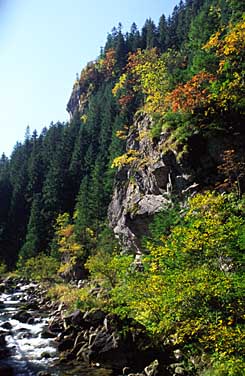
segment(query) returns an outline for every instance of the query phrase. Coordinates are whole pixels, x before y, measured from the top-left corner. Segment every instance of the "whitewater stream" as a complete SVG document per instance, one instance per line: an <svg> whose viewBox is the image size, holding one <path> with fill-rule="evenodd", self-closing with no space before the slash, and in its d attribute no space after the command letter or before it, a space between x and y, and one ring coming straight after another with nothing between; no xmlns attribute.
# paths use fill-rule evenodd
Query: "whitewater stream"
<svg viewBox="0 0 245 376"><path fill-rule="evenodd" d="M35 288L35 285L22 285L12 293L5 293L1 294L0 315L0 321L1 331L6 330L9 334L5 337L7 342L7 349L9 352L9 356L5 359L0 360L0 365L6 365L6 371L4 372L11 374L11 368L13 376L36 376L40 370L51 371L52 366L56 356L56 349L54 340L40 337L43 330L47 325L47 317L41 317L39 312L39 316L34 318L31 324L23 323L11 317L18 312L21 306L25 301L26 294L25 292L28 288L33 287ZM59 375L59 373L55 373L54 375Z"/></svg>
<svg viewBox="0 0 245 376"><path fill-rule="evenodd" d="M43 313L38 310L34 311L27 310L32 313L33 317L30 323L23 323L13 317L21 308L23 304L28 303L26 300L28 296L25 292L31 287L35 288L35 284L31 285L21 285L14 289L13 292L0 294L0 342L2 337L6 339L6 346L4 346L4 353L0 354L0 376L66 376L70 375L75 376L107 376L111 374L108 370L96 369L92 370L87 368L85 364L79 364L71 366L65 365L57 365L58 357L55 340L51 338L42 338L42 334L44 330L48 325L48 313Z"/></svg>

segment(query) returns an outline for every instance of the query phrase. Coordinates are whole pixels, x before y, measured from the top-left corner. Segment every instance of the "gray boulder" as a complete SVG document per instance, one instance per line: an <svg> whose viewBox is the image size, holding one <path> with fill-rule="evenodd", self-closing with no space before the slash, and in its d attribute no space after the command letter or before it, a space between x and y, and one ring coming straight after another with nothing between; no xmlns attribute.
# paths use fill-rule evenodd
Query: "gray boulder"
<svg viewBox="0 0 245 376"><path fill-rule="evenodd" d="M32 316L29 312L28 312L24 310L21 310L19 311L15 314L12 316L12 320L13 319L17 320L23 323L27 323L30 318L31 320Z"/></svg>

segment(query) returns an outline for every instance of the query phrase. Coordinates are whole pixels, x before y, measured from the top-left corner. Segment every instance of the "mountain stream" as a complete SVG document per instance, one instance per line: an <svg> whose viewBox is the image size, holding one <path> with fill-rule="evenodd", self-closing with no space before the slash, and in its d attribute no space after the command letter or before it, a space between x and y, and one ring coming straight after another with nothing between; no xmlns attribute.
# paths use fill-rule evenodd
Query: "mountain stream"
<svg viewBox="0 0 245 376"><path fill-rule="evenodd" d="M88 368L88 366L80 362L80 363L69 365L60 365L58 361L57 342L52 338L43 338L42 334L48 326L48 312L42 312L34 307L33 311L27 310L32 314L30 319L25 322L22 322L26 320L19 320L15 317L18 312L20 312L23 305L28 304L28 291L31 287L34 291L37 285L33 284L18 284L16 287L0 294L0 376L100 376L108 376L112 374L109 370Z"/></svg>

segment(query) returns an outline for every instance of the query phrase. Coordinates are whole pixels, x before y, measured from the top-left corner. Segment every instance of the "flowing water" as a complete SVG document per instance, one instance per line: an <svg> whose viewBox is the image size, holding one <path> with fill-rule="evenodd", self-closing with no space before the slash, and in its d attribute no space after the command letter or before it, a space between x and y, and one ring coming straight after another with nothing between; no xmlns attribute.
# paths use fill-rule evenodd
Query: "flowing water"
<svg viewBox="0 0 245 376"><path fill-rule="evenodd" d="M55 343L53 339L45 339L40 336L43 330L47 325L47 317L36 317L32 324L21 323L21 322L11 318L19 309L25 299L26 295L25 291L31 287L35 287L35 285L27 285L25 286L21 286L12 293L6 294L2 294L1 299L2 303L0 311L0 326L7 322L11 325L11 329L7 331L10 333L6 336L7 346L10 356L5 359L0 361L0 364L8 366L14 369L14 376L35 376L39 371L44 370L48 371L52 366L55 359L57 357Z"/></svg>
<svg viewBox="0 0 245 376"><path fill-rule="evenodd" d="M48 317L37 311L32 314L35 318L33 324L27 324L11 318L20 308L27 296L25 291L31 287L30 285L22 286L16 289L11 293L3 293L0 297L0 331L2 332L6 330L8 333L6 337L7 345L9 352L9 356L0 360L0 376L36 376L39 372L44 371L53 376L108 376L112 374L110 370L88 368L85 364L81 363L63 366L57 365L58 357L56 346L56 342L52 339L41 338L42 331L48 325ZM4 324L9 323L10 330L2 329ZM2 371L5 366L6 371Z"/></svg>

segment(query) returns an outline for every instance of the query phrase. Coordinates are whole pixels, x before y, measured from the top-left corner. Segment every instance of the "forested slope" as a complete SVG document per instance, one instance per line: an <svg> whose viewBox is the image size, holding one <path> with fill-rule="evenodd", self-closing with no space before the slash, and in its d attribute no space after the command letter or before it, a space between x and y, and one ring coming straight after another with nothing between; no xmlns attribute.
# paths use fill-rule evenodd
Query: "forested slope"
<svg viewBox="0 0 245 376"><path fill-rule="evenodd" d="M46 277L58 275L68 281L92 276L92 280L107 291L103 299L91 303L85 290L75 297L77 305L100 305L124 318L132 318L144 326L147 333L163 345L182 348L186 355L188 374L242 375L242 253L245 247L244 199L245 183L244 74L245 27L243 3L236 0L186 0L175 7L171 17L161 16L157 25L149 18L140 31L134 23L129 32L124 33L121 25L113 29L98 57L84 68L74 84L67 108L71 116L70 122L53 124L43 130L40 135L27 129L25 141L16 145L10 158L2 157L0 163L0 256L10 269L17 267L23 274ZM115 238L112 229L120 240L120 245ZM108 205L110 226L107 217Z"/></svg>

